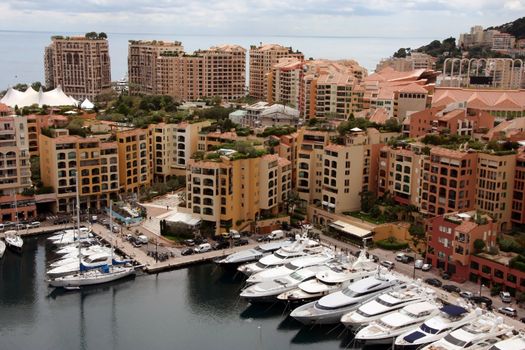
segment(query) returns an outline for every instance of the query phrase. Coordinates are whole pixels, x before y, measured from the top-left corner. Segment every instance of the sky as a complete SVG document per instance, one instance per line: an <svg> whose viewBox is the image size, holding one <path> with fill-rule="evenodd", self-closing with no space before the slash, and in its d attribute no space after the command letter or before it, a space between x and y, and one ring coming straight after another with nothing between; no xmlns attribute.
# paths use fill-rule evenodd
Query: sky
<svg viewBox="0 0 525 350"><path fill-rule="evenodd" d="M156 33L190 35L256 35L317 36L426 37L440 39L467 31L472 26L478 24L485 26L496 25L512 21L525 14L525 0L300 0L104 0L2 0L0 4L1 21L0 30L70 32L104 31L108 33Z"/></svg>

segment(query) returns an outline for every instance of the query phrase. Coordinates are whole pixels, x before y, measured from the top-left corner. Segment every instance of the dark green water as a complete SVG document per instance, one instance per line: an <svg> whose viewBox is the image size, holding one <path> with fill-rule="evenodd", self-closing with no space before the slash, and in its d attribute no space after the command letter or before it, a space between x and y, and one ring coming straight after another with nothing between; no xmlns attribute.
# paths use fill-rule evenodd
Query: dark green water
<svg viewBox="0 0 525 350"><path fill-rule="evenodd" d="M25 239L25 250L22 257L7 251L0 263L0 350L30 349L108 349L123 350L146 349L182 349L187 350L220 349L332 349L347 348L352 341L347 332L341 334L343 328L305 328L288 317L282 305L254 307L237 298L243 279L223 272L211 264L197 266L186 269L154 275L141 276L109 285L69 292L59 292L50 290L44 282L46 258L46 245L45 238Z"/></svg>

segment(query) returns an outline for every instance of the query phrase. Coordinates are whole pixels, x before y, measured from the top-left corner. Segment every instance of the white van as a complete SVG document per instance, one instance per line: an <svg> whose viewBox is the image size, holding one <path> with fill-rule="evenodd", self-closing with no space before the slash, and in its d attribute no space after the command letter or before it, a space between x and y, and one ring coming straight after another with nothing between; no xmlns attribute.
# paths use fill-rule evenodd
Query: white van
<svg viewBox="0 0 525 350"><path fill-rule="evenodd" d="M268 235L268 239L270 240L274 240L283 239L285 236L285 232L281 230L274 230Z"/></svg>
<svg viewBox="0 0 525 350"><path fill-rule="evenodd" d="M148 242L149 241L147 236L143 235L139 235L137 238L138 241L143 244L147 244Z"/></svg>
<svg viewBox="0 0 525 350"><path fill-rule="evenodd" d="M211 245L208 243L204 243L199 245L195 248L194 249L195 253L202 253L211 251L212 249Z"/></svg>

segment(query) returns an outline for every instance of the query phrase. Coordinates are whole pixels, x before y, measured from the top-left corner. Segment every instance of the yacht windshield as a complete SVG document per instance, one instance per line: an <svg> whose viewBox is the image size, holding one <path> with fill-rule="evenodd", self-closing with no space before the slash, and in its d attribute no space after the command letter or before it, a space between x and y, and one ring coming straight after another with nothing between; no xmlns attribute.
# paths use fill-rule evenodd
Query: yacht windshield
<svg viewBox="0 0 525 350"><path fill-rule="evenodd" d="M297 265L296 267L293 263L289 262L291 263L287 263L285 266L287 269L292 270L292 271L297 269Z"/></svg>
<svg viewBox="0 0 525 350"><path fill-rule="evenodd" d="M275 252L274 255L279 258L281 259L285 259L288 257L278 252Z"/></svg>
<svg viewBox="0 0 525 350"><path fill-rule="evenodd" d="M290 276L292 278L298 281L300 281L304 278L303 277L300 273L296 271L297 272L293 272Z"/></svg>
<svg viewBox="0 0 525 350"><path fill-rule="evenodd" d="M437 329L433 329L435 328L430 327L424 323L421 326L421 330L427 333L432 334L436 334L440 331Z"/></svg>
<svg viewBox="0 0 525 350"><path fill-rule="evenodd" d="M467 342L460 340L456 338L451 334L450 334L446 336L445 337L444 339L451 344L461 347L463 347Z"/></svg>
<svg viewBox="0 0 525 350"><path fill-rule="evenodd" d="M402 308L401 313L411 318L417 318L418 315L414 314L410 312L405 309L403 309Z"/></svg>
<svg viewBox="0 0 525 350"><path fill-rule="evenodd" d="M255 266L262 269L266 268L267 266L266 264L262 263L260 261L256 263Z"/></svg>

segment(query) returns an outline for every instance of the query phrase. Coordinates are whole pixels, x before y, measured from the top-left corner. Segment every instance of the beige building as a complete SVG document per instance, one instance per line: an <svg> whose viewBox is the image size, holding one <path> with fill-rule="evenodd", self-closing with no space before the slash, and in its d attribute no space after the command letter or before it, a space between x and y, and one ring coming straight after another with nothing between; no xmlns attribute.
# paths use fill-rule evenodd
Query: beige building
<svg viewBox="0 0 525 350"><path fill-rule="evenodd" d="M251 45L249 55L250 55L249 68L249 95L260 100L268 100L268 81L267 76L271 71L273 66L278 63L281 58L289 57L288 58L294 57L301 61L304 60L304 56L301 52L297 51L294 52L291 47L285 47L275 44L262 44L259 46Z"/></svg>
<svg viewBox="0 0 525 350"><path fill-rule="evenodd" d="M281 58L279 62L272 66L271 70L266 77L267 81L267 100L269 104L276 103L284 103L296 108L300 108L303 106L304 84L303 80L304 74L303 66L304 67L303 60L296 58Z"/></svg>
<svg viewBox="0 0 525 350"><path fill-rule="evenodd" d="M14 116L8 107L0 103L0 222L24 220L36 216L36 209L34 196L30 195L24 195L23 192L31 188L31 175L29 147L27 118L23 116Z"/></svg>
<svg viewBox="0 0 525 350"><path fill-rule="evenodd" d="M380 71L386 67L390 67L397 71L402 72L406 72L415 70L420 69L433 69L435 66L436 58L424 53L418 52L413 52L406 57L400 58L393 57L386 59L382 60L376 67L376 71Z"/></svg>
<svg viewBox="0 0 525 350"><path fill-rule="evenodd" d="M76 182L76 173L78 170L80 204L81 210L92 209L98 209L109 206L110 199L115 199L120 190L119 177L119 159L117 146L115 142L102 142L96 138L85 138L74 135L68 135L67 129L55 131L55 137L50 137L43 135L39 136L41 178L45 186L51 186L55 190L56 200L51 207L52 212L73 212L75 208L76 193L77 189Z"/></svg>
<svg viewBox="0 0 525 350"><path fill-rule="evenodd" d="M212 160L191 160L188 167L187 178L187 208L191 213L199 215L213 230L217 235L230 229L241 229L247 225L270 215L274 215L281 211L284 203L291 189L291 166L290 162L276 155L266 155L259 157L237 159L233 150Z"/></svg>
<svg viewBox="0 0 525 350"><path fill-rule="evenodd" d="M122 191L127 192L133 192L137 193L141 187L150 185L153 177L152 148L148 129L134 129L126 131L117 131L116 136L118 147L119 171L119 180Z"/></svg>
<svg viewBox="0 0 525 350"><path fill-rule="evenodd" d="M155 41L130 40L128 46L128 70L129 88L130 94L158 94L158 86L157 79L159 66L158 61L162 54L182 54L184 50L181 42L175 41Z"/></svg>
<svg viewBox="0 0 525 350"><path fill-rule="evenodd" d="M51 44L45 48L45 57L44 55L46 88L51 89L61 86L65 94L70 95L76 99L80 100L87 99L94 100L95 96L105 89L111 88L111 71L108 41L104 38L94 39L83 37L71 37L53 36Z"/></svg>

